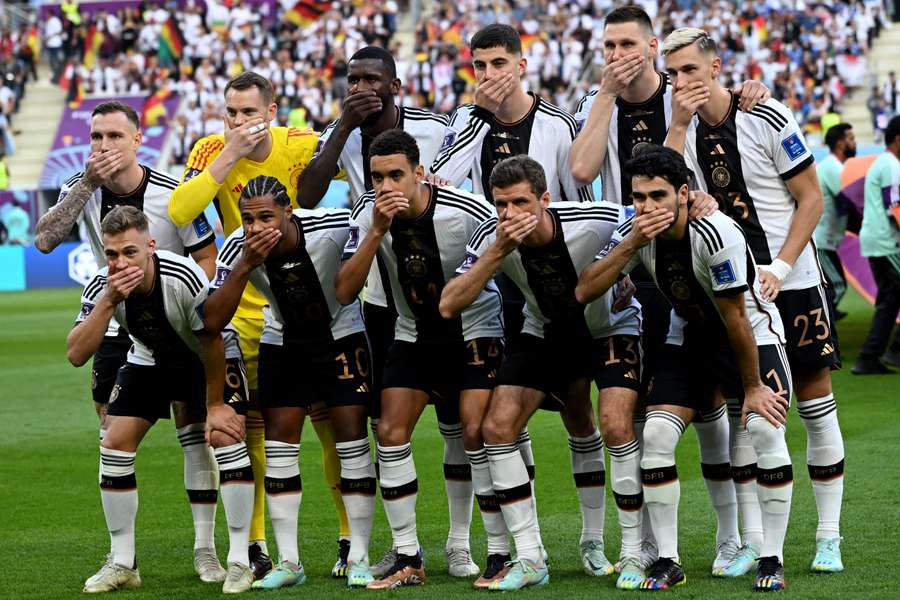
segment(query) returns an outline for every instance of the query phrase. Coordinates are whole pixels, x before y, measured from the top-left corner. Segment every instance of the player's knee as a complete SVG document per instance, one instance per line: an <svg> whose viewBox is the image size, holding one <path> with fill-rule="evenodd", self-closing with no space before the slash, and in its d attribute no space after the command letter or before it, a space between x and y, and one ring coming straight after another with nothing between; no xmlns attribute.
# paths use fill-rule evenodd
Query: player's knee
<svg viewBox="0 0 900 600"><path fill-rule="evenodd" d="M464 423L463 426L463 442L466 448L476 449L481 447L482 443L482 422Z"/></svg>
<svg viewBox="0 0 900 600"><path fill-rule="evenodd" d="M767 462L765 457L772 457L778 463L790 460L787 451L783 427L775 427L763 417L753 416L747 421L747 428L750 434L753 446L756 451L760 464Z"/></svg>
<svg viewBox="0 0 900 600"><path fill-rule="evenodd" d="M516 441L519 432L513 427L511 423L504 423L497 419L495 415L489 413L481 427L481 434L484 442L489 444L512 443Z"/></svg>
<svg viewBox="0 0 900 600"><path fill-rule="evenodd" d="M680 433L676 427L667 418L649 417L646 422L644 429L644 454L662 454L669 455L674 453L680 438Z"/></svg>
<svg viewBox="0 0 900 600"><path fill-rule="evenodd" d="M601 432L607 446L618 446L629 442L635 438L633 426L633 422L630 418L622 418L620 414L614 417L604 418L601 419Z"/></svg>
<svg viewBox="0 0 900 600"><path fill-rule="evenodd" d="M403 445L409 442L409 436L403 427L382 418L377 425L377 437L379 444L386 447Z"/></svg>
<svg viewBox="0 0 900 600"><path fill-rule="evenodd" d="M242 442L243 440L232 436L229 434L219 431L213 431L210 436L210 445L214 448L218 448L230 446Z"/></svg>

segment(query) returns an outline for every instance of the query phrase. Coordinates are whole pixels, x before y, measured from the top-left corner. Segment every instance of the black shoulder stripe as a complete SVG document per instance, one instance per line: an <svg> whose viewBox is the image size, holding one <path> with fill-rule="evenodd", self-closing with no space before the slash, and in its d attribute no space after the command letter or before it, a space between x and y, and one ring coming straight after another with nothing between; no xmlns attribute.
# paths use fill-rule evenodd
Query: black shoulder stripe
<svg viewBox="0 0 900 600"><path fill-rule="evenodd" d="M575 112L578 113L582 111L589 98L591 98L597 95L597 90L592 90L582 97L577 106Z"/></svg>
<svg viewBox="0 0 900 600"><path fill-rule="evenodd" d="M84 172L82 171L77 173L68 180L65 183L66 186L70 186L77 182L79 180L84 176Z"/></svg>
<svg viewBox="0 0 900 600"><path fill-rule="evenodd" d="M770 117L761 113L757 113L755 110L747 114L762 120L769 124L776 132L781 133L782 128L777 125Z"/></svg>
<svg viewBox="0 0 900 600"><path fill-rule="evenodd" d="M439 197L447 197L455 199L465 203L474 204L481 204L472 196L465 195L446 187L437 188Z"/></svg>
<svg viewBox="0 0 900 600"><path fill-rule="evenodd" d="M573 119L572 121L570 116L567 120L562 114L555 113L545 109L543 104L538 107L538 112L542 112L552 117L557 118L563 121L566 125L569 130L570 136L574 139L576 132L576 126Z"/></svg>
<svg viewBox="0 0 900 600"><path fill-rule="evenodd" d="M783 127L788 124L788 119L777 110L769 106L762 104L760 104L755 107L753 112L758 112L769 115L775 122L779 124Z"/></svg>
<svg viewBox="0 0 900 600"><path fill-rule="evenodd" d="M345 221L338 223L327 223L317 224L304 229L304 234L311 234L317 232L329 230L347 230L349 224Z"/></svg>
<svg viewBox="0 0 900 600"><path fill-rule="evenodd" d="M467 203L445 198L438 197L437 204L447 206L464 212L471 215L480 221L490 218L491 215L489 211L485 210L481 210L481 208L471 203Z"/></svg>
<svg viewBox="0 0 900 600"><path fill-rule="evenodd" d="M196 285L196 282L192 282L189 278L185 277L181 272L176 272L160 268L160 275L180 281L185 286L192 296L197 296L203 288Z"/></svg>
<svg viewBox="0 0 900 600"><path fill-rule="evenodd" d="M88 284L83 293L83 296L87 299L92 301L96 299L106 286L107 278L102 276L96 278Z"/></svg>
<svg viewBox="0 0 900 600"><path fill-rule="evenodd" d="M357 219L362 212L369 203L374 202L375 195L375 191L369 191L359 197L351 212L351 219Z"/></svg>
<svg viewBox="0 0 900 600"><path fill-rule="evenodd" d="M164 264L161 259L160 264L160 273L178 273L189 279L198 289L201 289L207 285L208 281L202 280L199 276L186 266L169 261Z"/></svg>
<svg viewBox="0 0 900 600"><path fill-rule="evenodd" d="M711 239L708 237L709 235L702 227L698 225L698 221L689 221L691 228L698 234L699 234L708 250L711 256L715 253Z"/></svg>
<svg viewBox="0 0 900 600"><path fill-rule="evenodd" d="M482 222L474 231L469 244L474 248L476 248L481 245L486 237L490 235L495 231L498 219L495 217Z"/></svg>
<svg viewBox="0 0 900 600"><path fill-rule="evenodd" d="M177 184L179 183L178 180L169 175L165 173L148 167L150 178L156 178Z"/></svg>
<svg viewBox="0 0 900 600"><path fill-rule="evenodd" d="M633 215L627 219L618 227L617 231L623 236L625 236L629 234L632 228L634 216Z"/></svg>
<svg viewBox="0 0 900 600"><path fill-rule="evenodd" d="M436 172L446 164L453 155L461 151L463 147L467 145L474 140L482 129L491 126L486 122L476 118L475 123L469 122L452 146L446 149L443 153L438 155L432 165L431 171Z"/></svg>
<svg viewBox="0 0 900 600"><path fill-rule="evenodd" d="M245 236L239 236L227 239L219 253L219 260L224 263L229 264L233 262L238 254L241 252Z"/></svg>
<svg viewBox="0 0 900 600"><path fill-rule="evenodd" d="M618 225L618 220L619 219L604 215L587 214L583 215L560 216L560 222L566 223L570 223L588 221L599 221L613 224L614 225Z"/></svg>
<svg viewBox="0 0 900 600"><path fill-rule="evenodd" d="M600 212L618 215L618 209L608 206L604 206L599 204L593 205L586 205L579 204L572 206L562 206L556 207L551 204L551 208L560 214L569 213L581 214L588 212Z"/></svg>
<svg viewBox="0 0 900 600"><path fill-rule="evenodd" d="M310 216L301 218L301 223L305 224L316 225L327 222L346 222L350 216L350 211L343 214L339 213L320 216Z"/></svg>
<svg viewBox="0 0 900 600"><path fill-rule="evenodd" d="M697 224L705 229L709 234L711 240L718 251L724 248L724 244L721 236L715 225L706 218L697 219Z"/></svg>
<svg viewBox="0 0 900 600"><path fill-rule="evenodd" d="M593 198L592 193L590 186L583 186L578 188L577 192L579 196L579 201L584 202L592 202Z"/></svg>
<svg viewBox="0 0 900 600"><path fill-rule="evenodd" d="M181 264L160 257L160 273L176 274L180 274L190 282L189 287L193 290L195 286L199 292L207 283L200 279L198 275L185 265Z"/></svg>

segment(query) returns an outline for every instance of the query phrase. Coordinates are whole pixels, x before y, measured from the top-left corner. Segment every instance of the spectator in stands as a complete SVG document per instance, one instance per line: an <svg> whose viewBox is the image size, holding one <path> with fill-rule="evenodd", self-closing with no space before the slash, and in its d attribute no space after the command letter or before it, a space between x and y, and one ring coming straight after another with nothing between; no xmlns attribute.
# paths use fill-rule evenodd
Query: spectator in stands
<svg viewBox="0 0 900 600"><path fill-rule="evenodd" d="M55 9L51 9L47 20L44 24L44 44L48 54L52 83L58 82L63 67L65 34L62 22Z"/></svg>
<svg viewBox="0 0 900 600"><path fill-rule="evenodd" d="M27 245L31 243L29 231L31 223L30 216L18 200L13 200L10 207L4 211L2 219L8 233L7 244ZM5 166L5 162L0 159L0 163Z"/></svg>

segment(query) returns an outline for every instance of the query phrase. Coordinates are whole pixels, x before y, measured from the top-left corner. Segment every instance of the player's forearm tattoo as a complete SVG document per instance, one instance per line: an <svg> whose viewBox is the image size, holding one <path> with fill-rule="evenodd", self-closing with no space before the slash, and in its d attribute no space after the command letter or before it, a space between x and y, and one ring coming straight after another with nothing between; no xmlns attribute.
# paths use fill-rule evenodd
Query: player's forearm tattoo
<svg viewBox="0 0 900 600"><path fill-rule="evenodd" d="M41 252L50 252L61 243L72 228L94 190L82 181L78 181L73 187L69 193L55 208L44 215L36 225L34 244Z"/></svg>

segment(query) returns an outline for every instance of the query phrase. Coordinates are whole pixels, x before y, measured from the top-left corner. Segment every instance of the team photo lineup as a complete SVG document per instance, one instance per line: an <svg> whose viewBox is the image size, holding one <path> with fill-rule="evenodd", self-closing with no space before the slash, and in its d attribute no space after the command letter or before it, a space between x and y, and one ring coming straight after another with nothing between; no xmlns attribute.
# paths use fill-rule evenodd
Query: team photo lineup
<svg viewBox="0 0 900 600"><path fill-rule="evenodd" d="M233 593L296 587L310 580L301 560L301 436L307 417L322 448L322 469L339 530L337 545L303 550L337 558L330 575L344 586L374 591L425 585L434 570L458 579L458 594L548 586L559 560L544 547L536 468L571 473L582 529L571 536L589 594L690 588L685 567L740 581L745 590L790 592L789 579L809 571L826 580L844 576L841 528L845 454L832 372L884 373L880 356L897 355L900 336L888 348L900 297L900 115L879 128L886 150L868 169L860 242L879 286L875 316L858 360L842 358L836 307L848 285L837 250L849 225L839 202L842 163L857 154L852 125L837 121L821 136L829 157L816 163L804 125L761 79L739 80L726 70L730 52L713 31L687 26L662 30L640 5L618 5L604 14L597 71L585 73L574 112L532 89L522 32L498 18L459 43L471 61L473 93L447 113L408 105L394 52L373 42L347 57L339 116L318 131L285 123L275 71L247 69L228 78L220 101L222 129L186 145L181 179L139 160L146 121L131 105L110 96L90 111L90 156L34 226L34 247L51 254L78 224L100 268L83 289L64 348L69 363L90 370L90 390L99 425L99 494L110 545L93 549L100 570L84 574L84 594L138 588L166 578L141 551L136 460L143 439L160 419L172 419L184 458L184 485L193 526L195 584ZM690 425L695 432L708 503L701 509L715 528L702 553L684 553L684 539L698 535L678 517L683 463L675 454ZM442 442L444 487L419 486L414 433L432 406ZM447 496L445 567L423 553L421 496ZM528 422L540 413L557 414L557 444L568 444L570 464L536 464ZM816 535L788 532L795 472L809 472ZM801 418L806 446L790 447L785 426L792 410ZM350 187L346 209L323 201L334 180ZM386 517L390 547L375 547L379 509ZM216 551L216 518L221 502L228 549ZM605 531L608 485L619 529ZM804 563L785 561L785 543L802 548ZM470 525L480 517L486 546L470 537Z"/></svg>

